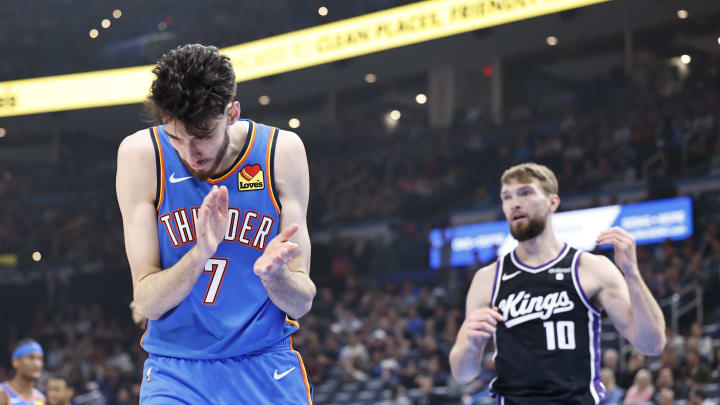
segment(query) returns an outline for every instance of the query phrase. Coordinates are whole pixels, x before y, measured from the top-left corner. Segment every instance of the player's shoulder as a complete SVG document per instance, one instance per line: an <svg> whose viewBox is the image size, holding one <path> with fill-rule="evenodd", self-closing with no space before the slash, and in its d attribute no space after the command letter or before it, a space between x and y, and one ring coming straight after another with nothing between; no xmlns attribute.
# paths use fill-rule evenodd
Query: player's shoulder
<svg viewBox="0 0 720 405"><path fill-rule="evenodd" d="M612 261L606 256L599 254L595 254L587 252L583 252L579 263L578 272L582 282L594 281L600 285L606 287L615 285L623 279L622 273Z"/></svg>
<svg viewBox="0 0 720 405"><path fill-rule="evenodd" d="M606 256L583 251L579 259L579 263L580 269L601 270L606 271L615 267L614 263Z"/></svg>
<svg viewBox="0 0 720 405"><path fill-rule="evenodd" d="M149 130L147 129L140 130L132 134L125 137L121 142L119 148L119 153L125 152L132 153L154 153L154 148L151 136Z"/></svg>
<svg viewBox="0 0 720 405"><path fill-rule="evenodd" d="M127 166L136 170L145 171L155 167L155 148L148 129L143 129L132 134L124 138L121 142L118 149L118 164Z"/></svg>
<svg viewBox="0 0 720 405"><path fill-rule="evenodd" d="M496 274L497 268L497 260L490 263L479 268L474 274L472 284L484 286L493 285Z"/></svg>
<svg viewBox="0 0 720 405"><path fill-rule="evenodd" d="M304 154L304 145L299 135L294 132L280 129L277 136L277 153L296 153L302 151Z"/></svg>

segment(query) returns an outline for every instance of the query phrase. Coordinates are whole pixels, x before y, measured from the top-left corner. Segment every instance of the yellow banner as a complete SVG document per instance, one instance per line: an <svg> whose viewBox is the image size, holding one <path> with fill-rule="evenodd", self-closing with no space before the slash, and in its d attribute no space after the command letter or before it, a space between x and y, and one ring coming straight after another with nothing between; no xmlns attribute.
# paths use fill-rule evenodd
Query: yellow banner
<svg viewBox="0 0 720 405"><path fill-rule="evenodd" d="M238 82L244 81L430 40L574 8L605 2L611 0L429 0L378 12L222 49L232 60ZM0 82L0 117L65 110L142 102L146 96L153 78L151 65L136 67L5 82Z"/></svg>

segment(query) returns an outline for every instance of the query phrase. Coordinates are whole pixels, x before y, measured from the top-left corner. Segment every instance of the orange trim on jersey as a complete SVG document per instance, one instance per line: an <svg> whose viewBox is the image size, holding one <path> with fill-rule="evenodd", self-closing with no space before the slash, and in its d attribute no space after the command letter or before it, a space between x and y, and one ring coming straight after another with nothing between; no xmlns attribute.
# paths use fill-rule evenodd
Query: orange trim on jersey
<svg viewBox="0 0 720 405"><path fill-rule="evenodd" d="M159 177L160 181L160 195L156 197L156 210L159 211L164 198L165 190L165 175L164 160L161 141L159 135L158 128L157 126L152 128L158 150L158 157L157 157L160 161L159 168L160 166L160 173Z"/></svg>
<svg viewBox="0 0 720 405"><path fill-rule="evenodd" d="M143 345L143 341L149 329L149 319L146 319L146 323L145 330L142 336L141 335L140 344L141 348L145 349L144 348Z"/></svg>
<svg viewBox="0 0 720 405"><path fill-rule="evenodd" d="M272 127L270 137L268 143L266 155L266 169L265 173L266 179L267 189L274 207L275 207L277 214L280 215L280 210L279 205L275 196L273 185L271 180L272 176L271 170L272 166L271 162L272 148L274 138L279 135L279 129Z"/></svg>
<svg viewBox="0 0 720 405"><path fill-rule="evenodd" d="M236 172L242 165L245 161L249 155L252 149L255 139L256 132L257 128L257 124L253 122L253 128L250 140L248 146L243 155L233 168L225 175L220 178L216 179L211 179L205 180L209 183L214 185L223 181L228 178Z"/></svg>
<svg viewBox="0 0 720 405"><path fill-rule="evenodd" d="M26 402L33 402L36 400L42 400L42 398L36 395L36 391L34 387L33 388L33 395L32 393L33 398L31 399L27 398L11 386L10 380L9 380L5 382L8 389L11 391L16 395ZM8 404L9 405L12 403L11 400L10 393L6 392L9 401Z"/></svg>
<svg viewBox="0 0 720 405"><path fill-rule="evenodd" d="M299 352L295 350L292 345L292 338L290 335L289 340L290 344L290 348L296 355L299 361L300 367L302 374L303 381L305 385L308 402L309 405L312 405L312 400L310 386L309 382L302 358Z"/></svg>
<svg viewBox="0 0 720 405"><path fill-rule="evenodd" d="M299 330L300 326L299 323L297 321L290 319L286 314L285 322L294 326L298 328ZM291 344L292 346L292 343Z"/></svg>

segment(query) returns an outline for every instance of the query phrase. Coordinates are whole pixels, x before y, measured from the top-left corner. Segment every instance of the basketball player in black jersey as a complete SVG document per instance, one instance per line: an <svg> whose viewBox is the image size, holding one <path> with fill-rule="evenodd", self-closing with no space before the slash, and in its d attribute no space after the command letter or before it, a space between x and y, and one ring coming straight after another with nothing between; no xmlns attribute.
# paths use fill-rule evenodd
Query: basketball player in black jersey
<svg viewBox="0 0 720 405"><path fill-rule="evenodd" d="M489 338L494 337L497 378L489 384L499 404L598 404L606 395L600 379L600 311L605 311L617 330L640 351L649 355L658 355L666 343L664 318L655 300L641 278L637 263L634 238L623 229L613 228L602 232L597 239L598 245L613 245L615 265L607 257L579 251L556 238L552 225L552 216L559 204L557 178L548 167L526 162L506 170L501 179L502 207L512 234L520 243L515 250L476 272L468 293L465 318L450 354L450 362L453 375L461 384L469 382L480 373L482 353Z"/></svg>

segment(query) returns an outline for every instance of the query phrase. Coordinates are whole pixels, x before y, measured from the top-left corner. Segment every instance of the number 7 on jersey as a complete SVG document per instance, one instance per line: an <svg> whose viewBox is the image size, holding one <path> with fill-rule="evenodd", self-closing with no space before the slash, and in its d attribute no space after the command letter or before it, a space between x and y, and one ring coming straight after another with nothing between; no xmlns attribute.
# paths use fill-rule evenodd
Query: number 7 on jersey
<svg viewBox="0 0 720 405"><path fill-rule="evenodd" d="M212 257L205 263L204 273L211 273L211 277L203 301L203 305L214 305L228 265L228 259L224 258L216 258Z"/></svg>

